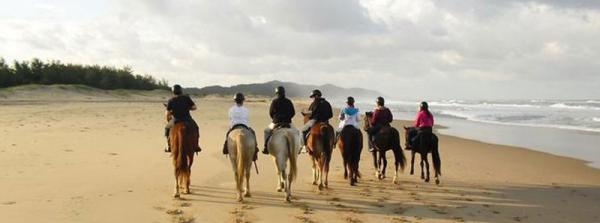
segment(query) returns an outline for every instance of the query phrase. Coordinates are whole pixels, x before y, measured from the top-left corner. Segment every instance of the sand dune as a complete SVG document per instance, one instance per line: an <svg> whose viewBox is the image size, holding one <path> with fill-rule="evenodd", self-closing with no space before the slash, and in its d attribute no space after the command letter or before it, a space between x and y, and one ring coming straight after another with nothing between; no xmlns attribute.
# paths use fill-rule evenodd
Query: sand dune
<svg viewBox="0 0 600 223"><path fill-rule="evenodd" d="M201 128L201 145L205 150L197 156L192 171L192 194L176 199L172 198L174 180L170 157L163 152L163 108L159 97L149 101L95 101L30 103L8 98L0 101L0 218L2 222L596 222L600 221L600 171L588 167L581 161L518 148L494 145L441 135L443 168L442 185L425 183L405 170L398 185L391 184L391 176L381 181L375 179L369 153L363 152L361 167L363 177L356 187L350 187L342 177L341 158L338 151L334 151L329 189L319 193L311 183L309 158L305 153L299 157L299 176L293 187L293 203L284 203L282 194L275 191L276 181L273 160L261 154L258 161L260 174L252 173L251 180L253 197L240 204L235 199L233 175L227 158L220 153L227 125L226 111L231 101L223 99L196 99L199 110L192 113ZM260 131L268 123L266 102L253 102L248 104L252 114L251 126ZM258 133L259 144L262 144L262 134ZM295 122L299 125L300 117L296 117Z"/></svg>

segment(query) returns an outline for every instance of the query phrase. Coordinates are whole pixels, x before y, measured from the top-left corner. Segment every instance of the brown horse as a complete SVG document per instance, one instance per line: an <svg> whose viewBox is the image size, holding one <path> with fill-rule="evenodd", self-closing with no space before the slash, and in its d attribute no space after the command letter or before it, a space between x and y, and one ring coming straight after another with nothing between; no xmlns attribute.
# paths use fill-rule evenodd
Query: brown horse
<svg viewBox="0 0 600 223"><path fill-rule="evenodd" d="M363 145L362 134L360 130L352 126L348 125L343 128L340 134L337 144L343 158L344 168L344 179L348 179L351 186L354 186L360 177L359 166L360 156L362 151Z"/></svg>
<svg viewBox="0 0 600 223"><path fill-rule="evenodd" d="M398 183L398 170L399 166L403 171L406 164L406 159L403 153L402 149L400 145L400 139L399 132L394 128L390 126L383 126L378 133L375 133L374 137L373 146L375 147L372 152L374 167L377 169L376 176L380 180L385 178L385 174L387 165L386 151L391 150L393 151L395 160L395 173L393 183ZM372 127L369 120L371 120L373 113L371 112L366 112L365 115L364 130L367 131Z"/></svg>
<svg viewBox="0 0 600 223"><path fill-rule="evenodd" d="M195 148L198 146L198 132L192 126L186 126L186 122L177 122L170 130L171 155L173 159L173 164L175 168L175 173L176 183L174 197L178 198L180 195L180 189L182 189L184 194L190 194L190 188L189 190L190 182L191 168L193 161Z"/></svg>
<svg viewBox="0 0 600 223"><path fill-rule="evenodd" d="M310 130L310 134L306 143L308 151L311 156L313 163L313 185L318 185L318 189L321 190L328 187L328 175L331 156L335 140L335 135L333 127L327 123L321 122L319 123L315 123ZM301 112L303 113L305 125L309 121L310 113Z"/></svg>

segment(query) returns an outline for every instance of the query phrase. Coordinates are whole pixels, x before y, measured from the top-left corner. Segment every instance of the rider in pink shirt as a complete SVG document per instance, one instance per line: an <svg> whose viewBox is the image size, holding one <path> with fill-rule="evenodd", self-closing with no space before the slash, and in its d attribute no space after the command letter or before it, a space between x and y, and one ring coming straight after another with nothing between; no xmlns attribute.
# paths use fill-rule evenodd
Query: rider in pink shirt
<svg viewBox="0 0 600 223"><path fill-rule="evenodd" d="M430 112L428 115L428 111L426 111L422 110L418 112L414 125L414 127L420 128L425 127L433 127L434 123L434 119Z"/></svg>

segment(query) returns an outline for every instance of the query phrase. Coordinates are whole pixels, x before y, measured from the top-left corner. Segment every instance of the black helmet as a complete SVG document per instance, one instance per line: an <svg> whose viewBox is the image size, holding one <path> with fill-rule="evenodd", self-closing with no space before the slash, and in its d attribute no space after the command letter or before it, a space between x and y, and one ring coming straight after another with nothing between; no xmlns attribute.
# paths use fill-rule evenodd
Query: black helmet
<svg viewBox="0 0 600 223"><path fill-rule="evenodd" d="M245 98L244 94L238 92L238 93L235 94L233 100L238 103L242 102L246 99Z"/></svg>
<svg viewBox="0 0 600 223"><path fill-rule="evenodd" d="M347 100L346 103L349 104L354 104L355 103L355 99L351 96L349 96L348 98L347 96Z"/></svg>
<svg viewBox="0 0 600 223"><path fill-rule="evenodd" d="M321 91L317 89L316 89L314 90L313 90L310 96L310 98L319 97L323 96L322 95Z"/></svg>
<svg viewBox="0 0 600 223"><path fill-rule="evenodd" d="M275 94L283 96L285 95L285 88L282 86L278 86L275 90Z"/></svg>
<svg viewBox="0 0 600 223"><path fill-rule="evenodd" d="M172 87L172 92L176 95L180 95L184 92L182 92L182 87L179 85L177 84Z"/></svg>
<svg viewBox="0 0 600 223"><path fill-rule="evenodd" d="M423 110L428 110L428 103L424 101L420 103L420 108Z"/></svg>
<svg viewBox="0 0 600 223"><path fill-rule="evenodd" d="M385 104L385 100L384 98L380 96L381 97L377 97L376 103L378 104L376 105L384 106Z"/></svg>

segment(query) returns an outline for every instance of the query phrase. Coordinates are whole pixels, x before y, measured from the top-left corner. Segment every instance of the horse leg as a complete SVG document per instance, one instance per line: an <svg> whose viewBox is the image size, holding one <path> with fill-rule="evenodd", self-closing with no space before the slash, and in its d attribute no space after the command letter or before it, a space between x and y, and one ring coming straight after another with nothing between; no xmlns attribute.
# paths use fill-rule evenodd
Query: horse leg
<svg viewBox="0 0 600 223"><path fill-rule="evenodd" d="M386 175L387 162L386 153L384 152L380 152L380 159L382 160L383 164L381 170L381 179L385 179Z"/></svg>
<svg viewBox="0 0 600 223"><path fill-rule="evenodd" d="M421 158L420 164L421 168L421 179L425 179L424 172L424 161L423 156L424 155L420 154Z"/></svg>
<svg viewBox="0 0 600 223"><path fill-rule="evenodd" d="M413 147L413 150L411 152L411 164L410 175L414 175L414 164L415 152Z"/></svg>
<svg viewBox="0 0 600 223"><path fill-rule="evenodd" d="M186 194L190 194L191 175L191 169L193 162L194 154L192 153L188 155L188 160L189 162L187 171L186 169L185 180L185 188L184 193Z"/></svg>
<svg viewBox="0 0 600 223"><path fill-rule="evenodd" d="M426 177L425 182L429 182L430 180L430 172L428 159L426 154L424 160L425 160L426 172Z"/></svg>
<svg viewBox="0 0 600 223"><path fill-rule="evenodd" d="M343 159L344 173L344 179L348 179L348 162L346 158L344 157L343 156L344 161Z"/></svg>
<svg viewBox="0 0 600 223"><path fill-rule="evenodd" d="M324 172L325 176L325 180L324 184L325 188L328 188L328 178L329 168L329 164L330 160L325 160Z"/></svg>
<svg viewBox="0 0 600 223"><path fill-rule="evenodd" d="M174 182L176 182L174 195L172 195L176 198L179 198L180 197L179 186L180 188L179 183L179 179L178 172L179 171L175 170L175 177L176 181Z"/></svg>
<svg viewBox="0 0 600 223"><path fill-rule="evenodd" d="M318 176L316 160L315 160L313 156L312 161L313 161L312 164L313 180L312 184L315 185L317 185Z"/></svg>
<svg viewBox="0 0 600 223"><path fill-rule="evenodd" d="M246 197L251 197L250 188L250 183L249 183L251 168L250 167L246 168L245 177L246 181L244 195Z"/></svg>
<svg viewBox="0 0 600 223"><path fill-rule="evenodd" d="M291 180L287 177L285 169L283 169L280 176L283 182L284 182L284 186L285 196L284 201L289 202L291 201L290 189L289 184L290 183L289 180Z"/></svg>
<svg viewBox="0 0 600 223"><path fill-rule="evenodd" d="M379 171L378 158L376 150L375 149L372 153L371 151L372 155L374 168L376 169L375 175L378 179L379 177Z"/></svg>
<svg viewBox="0 0 600 223"><path fill-rule="evenodd" d="M398 184L398 174L399 160L397 160L397 157L399 157L395 154L398 152L394 150L395 169L393 181L394 184Z"/></svg>

